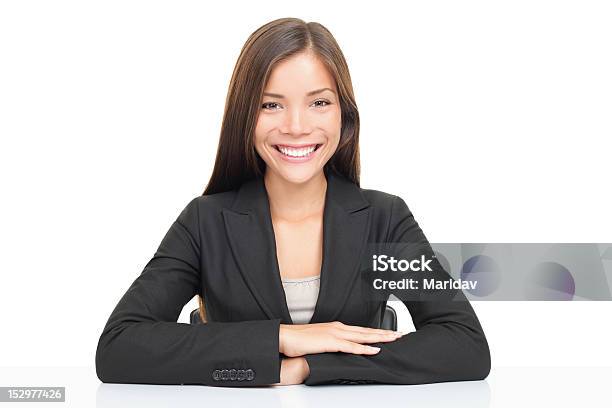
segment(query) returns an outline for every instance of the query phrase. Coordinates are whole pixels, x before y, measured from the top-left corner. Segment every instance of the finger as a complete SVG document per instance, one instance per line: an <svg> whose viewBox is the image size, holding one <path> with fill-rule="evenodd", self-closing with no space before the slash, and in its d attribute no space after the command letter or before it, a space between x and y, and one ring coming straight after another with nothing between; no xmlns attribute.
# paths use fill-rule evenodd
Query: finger
<svg viewBox="0 0 612 408"><path fill-rule="evenodd" d="M361 344L349 341L340 340L337 344L338 345L337 350L341 352L355 354L365 354L369 355L376 354L380 351L380 348Z"/></svg>
<svg viewBox="0 0 612 408"><path fill-rule="evenodd" d="M382 336L389 335L399 337L403 336L405 333L397 331L382 329L374 329L365 327L355 326L348 326L344 328L340 328L340 330L346 333L353 333L373 335L384 335Z"/></svg>
<svg viewBox="0 0 612 408"><path fill-rule="evenodd" d="M371 328L367 327L352 325L346 325L346 324L339 328L346 330L363 333L376 333L381 334L398 333L402 334L398 331L383 329Z"/></svg>
<svg viewBox="0 0 612 408"><path fill-rule="evenodd" d="M382 334L378 333L364 333L348 331L341 331L337 336L345 340L358 343L366 343L387 342L391 342L396 340L401 337L401 335L389 333Z"/></svg>

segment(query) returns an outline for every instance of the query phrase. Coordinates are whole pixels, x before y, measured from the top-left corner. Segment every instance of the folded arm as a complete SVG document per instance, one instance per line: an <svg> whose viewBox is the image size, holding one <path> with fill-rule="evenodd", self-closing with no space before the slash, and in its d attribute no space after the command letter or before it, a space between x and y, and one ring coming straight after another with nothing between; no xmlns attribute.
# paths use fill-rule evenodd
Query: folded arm
<svg viewBox="0 0 612 408"><path fill-rule="evenodd" d="M490 370L490 354L488 344L482 328L470 304L461 291L457 291L454 299L404 301L412 317L416 330L392 342L376 344L381 348L379 353L369 356L344 353L323 353L306 355L310 373L305 381L305 385L312 385L332 383L369 383L414 384L485 379ZM420 245L429 256L434 254L427 240L404 201L400 197L395 197L391 215L390 227L386 242L402 242ZM430 265L437 277L450 277L435 257Z"/></svg>
<svg viewBox="0 0 612 408"><path fill-rule="evenodd" d="M201 290L199 219L197 197L188 204L170 228L153 257L120 300L110 316L101 334L97 347L95 359L97 376L104 383L196 384L232 386L251 386L277 383L280 379L279 331L280 319L237 322L210 322L206 324L194 325L176 322L184 305Z"/></svg>

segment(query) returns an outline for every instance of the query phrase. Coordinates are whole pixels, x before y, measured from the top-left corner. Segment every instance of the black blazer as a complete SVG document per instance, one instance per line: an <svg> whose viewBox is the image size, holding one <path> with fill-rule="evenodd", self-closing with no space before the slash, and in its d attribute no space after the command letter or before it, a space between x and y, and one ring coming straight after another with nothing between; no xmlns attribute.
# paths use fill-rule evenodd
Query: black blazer
<svg viewBox="0 0 612 408"><path fill-rule="evenodd" d="M172 225L152 257L113 310L100 336L95 357L97 375L101 381L113 383L191 384L231 386L271 385L280 381L279 324L292 324L280 278L268 199L262 178L244 183L238 190L193 198ZM372 383L409 384L484 379L490 371L490 353L481 325L468 301L405 301L417 330L389 343L376 343L382 350L375 355L364 356L338 352L305 355L311 371L305 385L335 383ZM387 302L366 302L357 284L359 258L367 242L425 242L427 248L432 249L402 198L379 191L363 189L336 173L325 171L328 183L324 211L324 248L319 297L310 323L341 321L346 324L376 327ZM204 295L208 323L197 325L176 322L184 306L197 293ZM435 259L433 264L439 273L449 276Z"/></svg>

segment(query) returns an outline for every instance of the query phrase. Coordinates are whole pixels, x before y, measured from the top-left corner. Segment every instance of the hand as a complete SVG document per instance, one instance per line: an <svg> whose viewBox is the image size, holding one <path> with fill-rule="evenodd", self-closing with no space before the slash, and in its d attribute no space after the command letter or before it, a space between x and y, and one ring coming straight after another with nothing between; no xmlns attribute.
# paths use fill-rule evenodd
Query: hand
<svg viewBox="0 0 612 408"><path fill-rule="evenodd" d="M348 325L338 321L333 322L293 325L280 324L279 335L279 352L288 357L297 357L309 354L328 352L340 352L371 355L379 352L380 348L372 347L361 343L391 342L399 338L404 334L390 330Z"/></svg>
<svg viewBox="0 0 612 408"><path fill-rule="evenodd" d="M310 372L308 364L304 357L292 357L290 358L284 358L281 360L280 383L276 383L272 385L289 385L302 384L307 377L309 376Z"/></svg>

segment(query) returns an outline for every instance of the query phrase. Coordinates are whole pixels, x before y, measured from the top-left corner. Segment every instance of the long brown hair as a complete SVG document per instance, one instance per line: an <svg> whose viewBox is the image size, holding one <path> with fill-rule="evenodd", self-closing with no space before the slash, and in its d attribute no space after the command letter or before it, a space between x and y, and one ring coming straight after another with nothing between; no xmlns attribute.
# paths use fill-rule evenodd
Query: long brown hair
<svg viewBox="0 0 612 408"><path fill-rule="evenodd" d="M214 168L210 179L203 193L207 195L233 190L245 182L261 176L265 173L265 163L255 150L254 143L254 135L264 89L270 74L277 63L302 52L308 52L317 56L330 72L337 84L341 111L341 133L338 149L325 165L359 186L359 116L347 63L339 46L328 29L316 22L306 22L297 18L280 18L262 26L250 35L243 47L234 68L227 95ZM199 310L201 321L206 322L206 314L203 298L199 296Z"/></svg>

